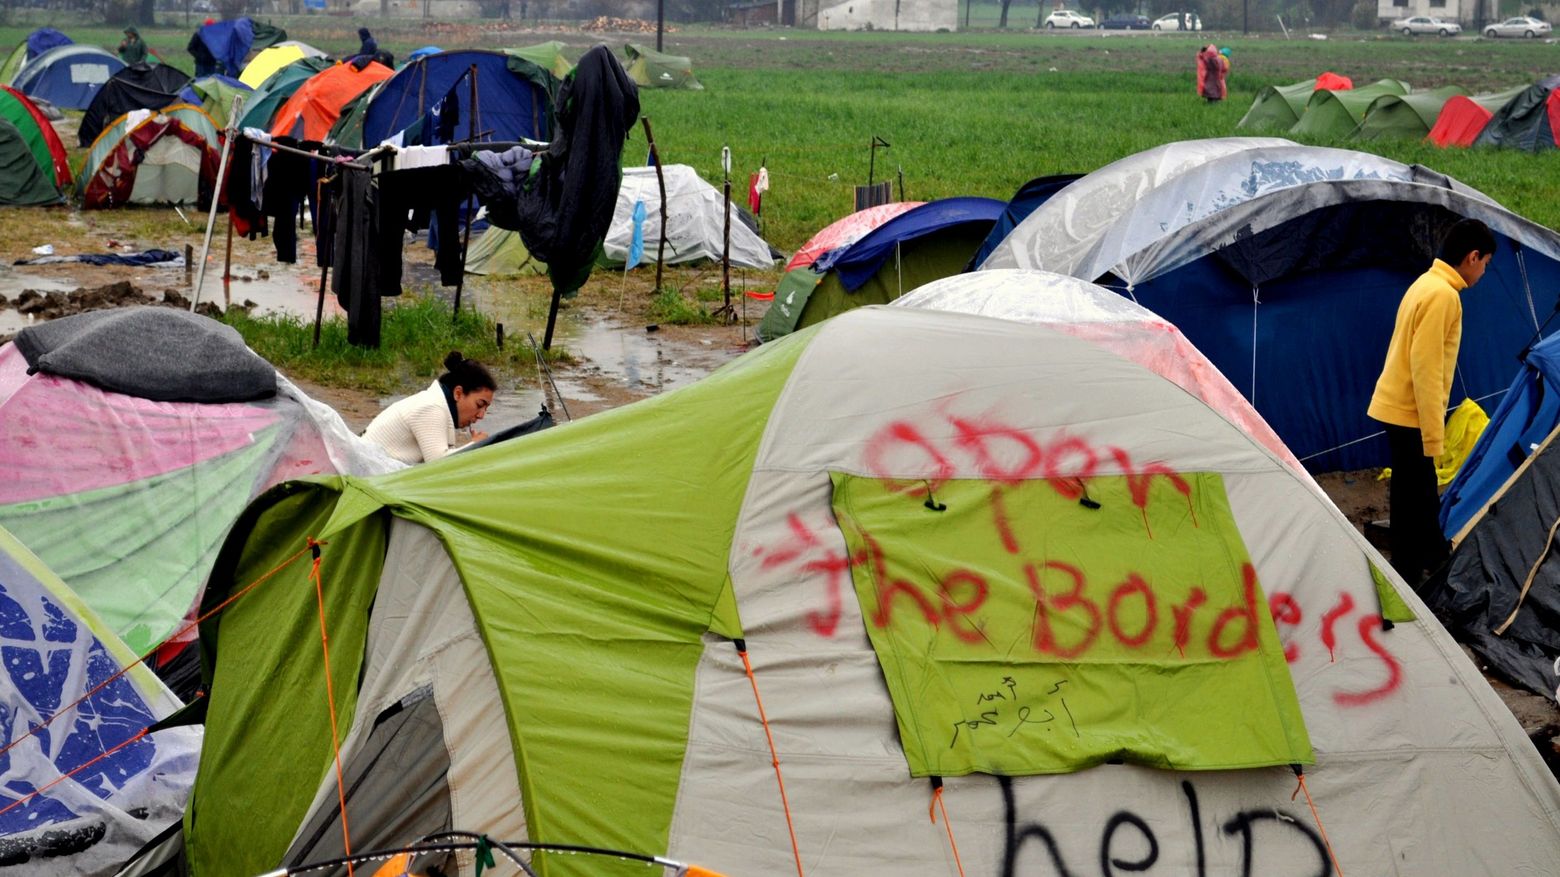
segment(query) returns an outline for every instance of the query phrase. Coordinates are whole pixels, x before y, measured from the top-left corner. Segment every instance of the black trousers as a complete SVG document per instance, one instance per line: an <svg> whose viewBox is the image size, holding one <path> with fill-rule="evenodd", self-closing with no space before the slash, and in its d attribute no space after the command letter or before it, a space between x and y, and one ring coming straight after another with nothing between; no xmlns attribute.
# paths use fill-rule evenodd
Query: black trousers
<svg viewBox="0 0 1560 877"><path fill-rule="evenodd" d="M1391 560L1394 567L1415 588L1447 558L1448 550L1438 522L1439 497L1433 459L1424 455L1421 432L1416 428L1386 425L1392 471L1389 491Z"/></svg>

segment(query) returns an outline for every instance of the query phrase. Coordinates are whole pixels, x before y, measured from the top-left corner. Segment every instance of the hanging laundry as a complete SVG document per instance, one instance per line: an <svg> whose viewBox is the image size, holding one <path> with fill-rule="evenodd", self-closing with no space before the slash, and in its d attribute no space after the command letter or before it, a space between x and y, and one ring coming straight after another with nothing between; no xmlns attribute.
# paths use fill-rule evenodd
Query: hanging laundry
<svg viewBox="0 0 1560 877"><path fill-rule="evenodd" d="M769 176L766 167L761 166L758 172L752 174L750 178L749 199L750 211L756 216L761 215L762 195L770 189Z"/></svg>
<svg viewBox="0 0 1560 877"><path fill-rule="evenodd" d="M609 49L598 45L587 52L562 86L557 103L557 135L526 178L502 180L480 157L460 162L487 209L490 221L499 227L518 231L532 256L547 263L555 298L583 286L593 266L595 254L611 223L621 175L620 167L623 144L639 113L638 90Z"/></svg>

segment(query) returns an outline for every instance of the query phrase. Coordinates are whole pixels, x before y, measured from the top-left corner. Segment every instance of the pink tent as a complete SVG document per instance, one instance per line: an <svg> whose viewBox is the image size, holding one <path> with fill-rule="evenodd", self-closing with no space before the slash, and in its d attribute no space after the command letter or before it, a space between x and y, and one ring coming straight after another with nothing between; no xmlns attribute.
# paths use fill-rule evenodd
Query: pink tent
<svg viewBox="0 0 1560 877"><path fill-rule="evenodd" d="M786 272L812 264L825 253L851 244L891 219L917 206L921 206L925 202L896 202L865 209L845 216L816 233L792 258L785 267Z"/></svg>

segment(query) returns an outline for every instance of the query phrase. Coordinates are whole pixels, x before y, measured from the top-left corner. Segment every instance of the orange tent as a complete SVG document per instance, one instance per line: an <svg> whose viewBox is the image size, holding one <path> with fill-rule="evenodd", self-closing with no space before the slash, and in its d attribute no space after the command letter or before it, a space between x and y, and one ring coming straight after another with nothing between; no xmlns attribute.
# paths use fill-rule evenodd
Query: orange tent
<svg viewBox="0 0 1560 877"><path fill-rule="evenodd" d="M370 62L360 70L353 63L340 63L326 69L307 80L283 105L273 119L272 136L290 136L303 140L322 141L340 115L344 106L370 87L392 76L394 71L376 62Z"/></svg>

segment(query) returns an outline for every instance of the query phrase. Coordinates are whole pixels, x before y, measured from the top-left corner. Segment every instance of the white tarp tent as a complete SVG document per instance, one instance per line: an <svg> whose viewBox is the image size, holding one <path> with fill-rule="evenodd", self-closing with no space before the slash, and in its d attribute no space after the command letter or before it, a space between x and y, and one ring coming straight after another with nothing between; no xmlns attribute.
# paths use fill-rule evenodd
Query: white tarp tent
<svg viewBox="0 0 1560 877"><path fill-rule="evenodd" d="M721 192L698 176L694 169L685 165L663 165L668 202L667 233L664 261L669 265L704 260L721 261L724 215ZM637 202L644 202L647 214L643 224L644 262L654 263L661 230L661 201L655 167L625 168L615 208L613 220L603 244L605 256L615 263L626 263L633 236L633 212ZM739 220L737 205L731 207L730 260L733 266L766 269L773 267L775 260L767 243Z"/></svg>

